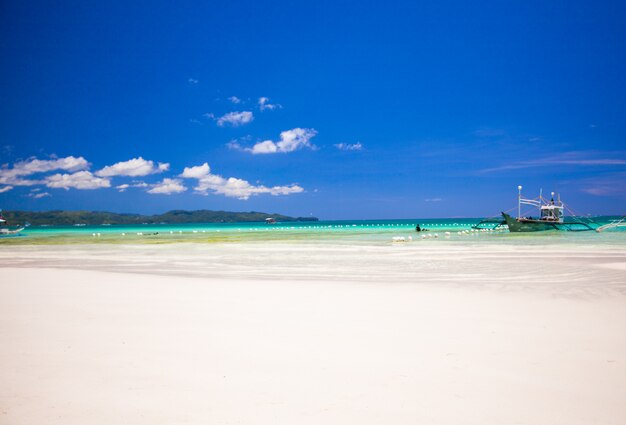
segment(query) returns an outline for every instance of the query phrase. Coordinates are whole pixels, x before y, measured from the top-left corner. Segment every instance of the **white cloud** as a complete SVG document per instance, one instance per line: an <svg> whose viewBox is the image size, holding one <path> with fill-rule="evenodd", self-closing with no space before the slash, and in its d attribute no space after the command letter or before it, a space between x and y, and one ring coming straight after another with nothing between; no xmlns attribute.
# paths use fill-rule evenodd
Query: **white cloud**
<svg viewBox="0 0 626 425"><path fill-rule="evenodd" d="M189 78L188 81L189 84L193 85L198 84L199 80L193 78Z"/></svg>
<svg viewBox="0 0 626 425"><path fill-rule="evenodd" d="M138 181L140 182L134 182L131 184L122 184L115 187L120 192L124 192L129 188L148 187L148 184L144 182Z"/></svg>
<svg viewBox="0 0 626 425"><path fill-rule="evenodd" d="M309 142L318 132L314 129L293 128L293 129L281 132L280 137L280 141L276 142L269 140L257 143L251 148L245 148L245 150L254 154L288 153L307 147L314 150L316 147Z"/></svg>
<svg viewBox="0 0 626 425"><path fill-rule="evenodd" d="M304 192L303 188L297 185L267 187L262 185L253 185L245 180L232 177L226 178L219 175L211 174L209 165L205 163L199 166L185 168L181 176L185 178L193 178L198 180L198 184L194 189L197 193L205 195L209 193L220 194L229 197L246 200L253 196L261 194L270 194L276 196Z"/></svg>
<svg viewBox="0 0 626 425"><path fill-rule="evenodd" d="M270 104L269 101L270 99L267 97L260 97L258 100L259 109L262 111L267 110L271 110L278 109L282 108L282 105L278 104Z"/></svg>
<svg viewBox="0 0 626 425"><path fill-rule="evenodd" d="M209 174L210 174L210 166L206 162L200 166L186 167L184 168L183 172L180 176L184 178L194 178L199 179Z"/></svg>
<svg viewBox="0 0 626 425"><path fill-rule="evenodd" d="M0 193L4 193L9 191L13 189L13 186L5 186L1 188L0 189Z"/></svg>
<svg viewBox="0 0 626 425"><path fill-rule="evenodd" d="M40 199L46 197L50 197L51 195L50 193L46 192L32 192L25 196L35 199Z"/></svg>
<svg viewBox="0 0 626 425"><path fill-rule="evenodd" d="M151 189L146 192L153 194L164 194L169 195L175 193L180 193L185 191L188 189L181 183L183 182L179 179L164 178L161 182L153 185Z"/></svg>
<svg viewBox="0 0 626 425"><path fill-rule="evenodd" d="M245 180L232 177L227 178L217 175L208 175L199 180L195 190L200 193L205 194L211 192L229 197L233 197L242 200L247 200L252 196L261 194L282 195L286 195L303 192L303 188L297 185L267 187L262 185L256 186L251 184Z"/></svg>
<svg viewBox="0 0 626 425"><path fill-rule="evenodd" d="M574 151L572 152L567 152L557 155L549 157L537 159L522 161L481 170L482 173L486 173L511 170L542 167L567 166L615 166L626 165L626 160L618 157L593 158L594 152L582 152ZM623 154L616 153L616 155L623 156Z"/></svg>
<svg viewBox="0 0 626 425"><path fill-rule="evenodd" d="M423 201L427 202L440 202L444 199L440 198L428 198Z"/></svg>
<svg viewBox="0 0 626 425"><path fill-rule="evenodd" d="M144 160L141 156L127 161L120 162L103 168L95 173L98 176L102 177L125 176L135 177L164 172L169 169L169 163L161 163L159 162L157 166L152 160Z"/></svg>
<svg viewBox="0 0 626 425"><path fill-rule="evenodd" d="M228 98L229 101L234 104L238 104L242 102L239 98L235 96L232 96Z"/></svg>
<svg viewBox="0 0 626 425"><path fill-rule="evenodd" d="M25 176L57 170L64 170L72 172L88 168L90 164L82 157L69 156L64 158L57 158L49 160L41 160L33 158L15 163L12 168L0 168L0 184L19 186L28 186L42 183L36 180L24 179Z"/></svg>
<svg viewBox="0 0 626 425"><path fill-rule="evenodd" d="M278 148L277 143L270 140L267 140L262 142L256 143L252 148L244 149L254 154L270 154L278 152Z"/></svg>
<svg viewBox="0 0 626 425"><path fill-rule="evenodd" d="M0 184L3 184L17 186L31 186L41 184L43 183L39 180L25 179L18 177L7 177L3 176L0 170Z"/></svg>
<svg viewBox="0 0 626 425"><path fill-rule="evenodd" d="M253 121L254 117L252 112L248 111L242 111L238 112L230 112L220 117L215 118L213 114L204 114L208 117L216 120L218 126L222 127L228 125L235 127L241 126L249 123Z"/></svg>
<svg viewBox="0 0 626 425"><path fill-rule="evenodd" d="M358 151L362 150L363 146L360 142L358 142L354 144L341 143L333 145L337 148L337 149L345 151Z"/></svg>
<svg viewBox="0 0 626 425"><path fill-rule="evenodd" d="M54 174L45 178L44 182L47 187L54 188L62 188L68 190L71 188L86 190L110 187L110 180L107 178L102 178L94 176L90 171L81 171L71 174Z"/></svg>

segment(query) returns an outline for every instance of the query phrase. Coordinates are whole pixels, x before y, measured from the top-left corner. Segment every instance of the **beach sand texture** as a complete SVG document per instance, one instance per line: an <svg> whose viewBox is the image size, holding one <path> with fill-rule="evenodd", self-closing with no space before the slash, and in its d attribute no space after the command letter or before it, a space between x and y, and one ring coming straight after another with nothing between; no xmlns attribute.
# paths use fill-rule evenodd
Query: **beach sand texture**
<svg viewBox="0 0 626 425"><path fill-rule="evenodd" d="M53 246L4 248L0 282L0 424L7 424L443 424L626 424L626 249L618 247L553 247L540 254L535 248L414 243L400 246L359 247L295 244L259 245L255 244L131 246Z"/></svg>

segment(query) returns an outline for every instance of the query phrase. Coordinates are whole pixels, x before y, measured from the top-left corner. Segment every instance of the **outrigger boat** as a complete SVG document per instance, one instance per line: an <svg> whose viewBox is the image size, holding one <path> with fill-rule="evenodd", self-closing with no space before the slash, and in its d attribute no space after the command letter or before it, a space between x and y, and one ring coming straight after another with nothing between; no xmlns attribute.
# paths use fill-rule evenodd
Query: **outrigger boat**
<svg viewBox="0 0 626 425"><path fill-rule="evenodd" d="M522 186L518 186L518 217L514 218L504 212L502 214L510 232L530 232L554 230L577 231L584 231L595 230L592 226L582 221L575 219L564 219L564 213L565 206L558 195L556 202L554 198L555 194L552 191L550 202L543 198L541 191L538 199L528 199L523 197L521 193ZM539 208L540 214L538 218L526 217L521 216L521 205L530 205Z"/></svg>
<svg viewBox="0 0 626 425"><path fill-rule="evenodd" d="M2 214L1 209L0 212L0 236L16 235L17 234L22 231L26 227L18 227L12 228L12 227L8 225L7 221Z"/></svg>
<svg viewBox="0 0 626 425"><path fill-rule="evenodd" d="M564 210L567 208L558 195L556 201L554 192L551 193L551 199L547 200L543 198L541 190L539 197L534 199L523 198L521 191L523 186L518 186L518 195L517 218L512 217L511 215L505 212L501 213L503 219L485 219L473 227L479 229L508 227L510 232L533 232L554 230L563 231L584 231L597 230L591 224L574 215L565 217ZM522 217L521 210L522 205L529 205L539 209L539 216L535 218L531 216Z"/></svg>

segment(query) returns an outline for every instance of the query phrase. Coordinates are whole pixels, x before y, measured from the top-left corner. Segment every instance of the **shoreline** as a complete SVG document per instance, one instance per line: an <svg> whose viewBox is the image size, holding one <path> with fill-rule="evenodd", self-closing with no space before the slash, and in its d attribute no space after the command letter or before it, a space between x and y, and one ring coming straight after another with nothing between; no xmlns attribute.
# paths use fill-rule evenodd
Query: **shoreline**
<svg viewBox="0 0 626 425"><path fill-rule="evenodd" d="M556 294L562 292L569 295L587 290L626 294L626 281L622 272L626 264L626 245L587 245L561 244L532 246L469 241L461 243L438 240L395 244L391 243L362 245L328 243L274 242L270 244L250 242L240 243L202 244L197 243L120 245L104 244L21 246L0 246L0 251L5 259L1 267L53 268L169 276L230 279L237 278L267 280L323 280L365 282L389 282L459 286L500 286L507 289L532 290L546 288Z"/></svg>

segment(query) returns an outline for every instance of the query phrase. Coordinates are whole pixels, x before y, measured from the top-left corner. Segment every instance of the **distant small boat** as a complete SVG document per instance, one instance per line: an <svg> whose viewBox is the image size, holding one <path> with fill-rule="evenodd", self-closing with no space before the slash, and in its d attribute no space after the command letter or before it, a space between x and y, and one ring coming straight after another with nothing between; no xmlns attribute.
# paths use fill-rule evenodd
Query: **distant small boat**
<svg viewBox="0 0 626 425"><path fill-rule="evenodd" d="M503 211L502 214L505 222L508 227L510 232L532 232L553 230L576 231L584 231L595 230L590 224L582 221L575 218L565 219L564 214L565 206L558 195L556 202L553 191L550 201L544 199L541 193L537 199L528 199L523 197L521 193L522 186L518 186L518 215L516 219ZM531 216L525 217L521 216L521 205L528 205L533 206L539 209L539 215L536 219Z"/></svg>
<svg viewBox="0 0 626 425"><path fill-rule="evenodd" d="M269 217L265 219L265 223L268 224L275 224L277 223L275 219L271 217Z"/></svg>
<svg viewBox="0 0 626 425"><path fill-rule="evenodd" d="M10 226L8 225L7 221L2 214L0 209L0 236L3 236L14 235L22 231L26 227Z"/></svg>

